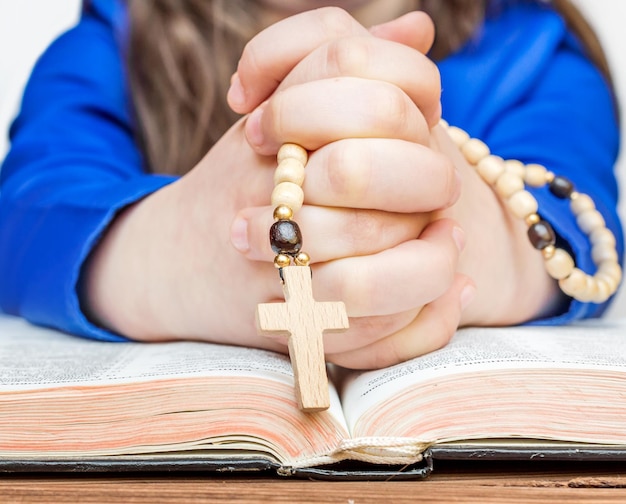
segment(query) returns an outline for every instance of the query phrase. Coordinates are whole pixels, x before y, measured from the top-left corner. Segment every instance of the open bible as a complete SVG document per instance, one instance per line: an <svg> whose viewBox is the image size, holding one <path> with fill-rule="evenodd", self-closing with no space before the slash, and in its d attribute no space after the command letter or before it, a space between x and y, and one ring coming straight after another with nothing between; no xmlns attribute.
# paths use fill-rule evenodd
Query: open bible
<svg viewBox="0 0 626 504"><path fill-rule="evenodd" d="M354 372L331 367L331 406L326 412L302 413L294 400L292 370L287 356L261 350L196 342L147 343L109 343L92 341L33 326L17 318L0 317L0 471L41 470L90 470L104 467L141 469L174 466L225 470L274 469L280 474L332 473L341 461L358 461L360 470L415 467L422 475L434 458L462 457L469 452L512 457L535 453L626 458L626 322L606 320L559 327L470 328L459 330L447 347L381 371Z"/></svg>

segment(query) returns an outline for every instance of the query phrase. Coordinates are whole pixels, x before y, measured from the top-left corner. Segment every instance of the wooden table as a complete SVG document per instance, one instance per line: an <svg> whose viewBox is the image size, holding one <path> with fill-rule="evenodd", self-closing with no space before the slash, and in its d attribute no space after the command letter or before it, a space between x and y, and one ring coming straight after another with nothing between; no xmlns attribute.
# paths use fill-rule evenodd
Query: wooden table
<svg viewBox="0 0 626 504"><path fill-rule="evenodd" d="M443 463L428 479L419 481L356 482L307 481L266 476L222 476L193 473L164 474L70 475L13 474L0 476L0 500L1 504L24 503L179 503L226 502L238 504L275 503L318 503L375 504L420 502L439 503L461 502L478 503L531 503L535 502L564 503L626 503L626 463L599 464L557 464L536 463Z"/></svg>

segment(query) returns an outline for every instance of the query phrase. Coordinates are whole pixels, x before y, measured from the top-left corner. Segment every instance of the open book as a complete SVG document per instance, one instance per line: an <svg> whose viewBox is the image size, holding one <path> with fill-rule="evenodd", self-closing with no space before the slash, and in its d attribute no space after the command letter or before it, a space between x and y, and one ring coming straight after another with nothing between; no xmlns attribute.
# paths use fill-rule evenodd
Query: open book
<svg viewBox="0 0 626 504"><path fill-rule="evenodd" d="M626 459L626 322L600 321L563 327L528 327L460 330L444 349L383 370L359 372L331 369L331 408L311 415L300 411L294 399L292 370L287 356L260 350L192 342L158 343L106 343L87 340L30 325L18 319L0 316L0 470L25 470L45 464L105 464L196 461L214 468L250 468L261 462L285 475L313 468L324 470L345 459L385 466L403 466L423 463L425 455L438 454L443 458L467 449L522 453L526 447L536 453L538 449L613 454Z"/></svg>

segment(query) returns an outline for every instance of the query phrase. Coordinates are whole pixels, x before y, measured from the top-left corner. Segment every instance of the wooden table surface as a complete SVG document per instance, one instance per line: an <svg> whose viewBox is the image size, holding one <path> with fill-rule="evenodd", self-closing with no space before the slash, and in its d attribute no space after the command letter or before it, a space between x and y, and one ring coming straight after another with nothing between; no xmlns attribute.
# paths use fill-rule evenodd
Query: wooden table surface
<svg viewBox="0 0 626 504"><path fill-rule="evenodd" d="M52 474L6 474L0 477L0 502L4 504L21 503L179 503L226 502L238 504L275 503L321 503L372 504L422 502L437 503L461 502L476 503L607 503L626 503L626 468L624 463L600 464L505 464L483 463L464 464L452 463L440 467L428 479L419 481L349 482L310 481L266 476L222 476L193 473L162 474L99 474L82 475Z"/></svg>

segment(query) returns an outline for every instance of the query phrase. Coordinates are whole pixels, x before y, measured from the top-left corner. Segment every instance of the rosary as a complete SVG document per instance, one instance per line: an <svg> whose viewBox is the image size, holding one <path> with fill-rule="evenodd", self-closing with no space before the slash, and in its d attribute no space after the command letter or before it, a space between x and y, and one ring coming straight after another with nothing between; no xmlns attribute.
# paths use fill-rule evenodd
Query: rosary
<svg viewBox="0 0 626 504"><path fill-rule="evenodd" d="M273 264L278 268L286 303L259 304L257 308L257 324L261 334L277 334L287 336L289 353L294 373L296 399L301 410L308 412L326 410L330 405L328 385L322 338L324 331L340 331L348 328L348 318L343 302L315 302L312 292L312 273L309 266L310 258L302 249L302 236L298 224L292 220L293 214L301 208L304 198L302 187L308 155L305 149L295 144L283 144L277 155L278 164L274 177L275 187L271 197L275 221L270 229L270 241L272 249L276 254Z"/></svg>
<svg viewBox="0 0 626 504"><path fill-rule="evenodd" d="M573 183L564 177L556 175L539 164L525 164L515 160L506 160L491 154L487 145L458 128L450 126L442 120L440 124L445 128L468 162L503 201L511 214L527 223L529 243L543 255L546 272L554 279L565 294L581 302L602 303L615 293L622 279L622 272L616 248L616 239L590 197L575 190ZM302 187L308 155L305 149L295 144L284 144L278 153L272 197L275 221L270 230L270 243L275 254L274 265L278 268L286 303L259 304L257 308L257 324L261 335L277 334L288 336L289 353L294 373L296 398L300 409L309 413L329 408L329 396L322 338L324 331L340 331L348 328L348 319L343 302L317 302L313 299L309 256L302 251L302 236L298 225L292 219L294 213L301 208L304 198ZM537 200L525 187L537 187L547 186L550 193L558 199L567 200L581 230L589 238L592 260L598 269L592 276L577 268L569 252L556 246L556 234L549 223L540 218Z"/></svg>

